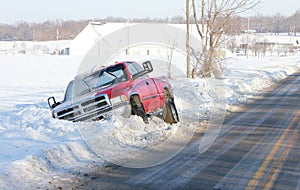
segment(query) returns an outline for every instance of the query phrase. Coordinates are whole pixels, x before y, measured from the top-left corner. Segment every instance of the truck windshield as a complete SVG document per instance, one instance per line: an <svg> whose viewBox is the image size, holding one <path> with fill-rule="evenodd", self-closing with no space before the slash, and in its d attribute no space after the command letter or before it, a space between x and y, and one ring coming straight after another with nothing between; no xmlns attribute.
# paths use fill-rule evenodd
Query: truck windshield
<svg viewBox="0 0 300 190"><path fill-rule="evenodd" d="M85 94L96 90L97 89L112 85L113 84L121 82L128 80L128 76L126 74L124 67L124 65L120 64L118 64L98 71L79 79L76 79L70 82L67 88L64 101L72 100L74 98L81 96Z"/></svg>

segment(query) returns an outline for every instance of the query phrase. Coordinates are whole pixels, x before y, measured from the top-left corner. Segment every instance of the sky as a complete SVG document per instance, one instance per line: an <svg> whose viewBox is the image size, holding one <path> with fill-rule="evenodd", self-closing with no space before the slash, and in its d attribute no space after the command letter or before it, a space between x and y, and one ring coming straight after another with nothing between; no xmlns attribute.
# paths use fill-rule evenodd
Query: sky
<svg viewBox="0 0 300 190"><path fill-rule="evenodd" d="M160 17L158 18L177 16L179 15L184 16L185 4L185 0L77 0L79 1L71 0L0 0L0 23L11 24L21 21L32 22L42 22L48 20L54 20L58 19L69 20L98 19L104 18L110 16L119 16L127 18L140 18L151 17L149 18ZM277 13L288 16L291 15L300 9L300 5L299 0L261 0L261 4L248 14L250 15L254 15L259 13L263 15L274 15Z"/></svg>

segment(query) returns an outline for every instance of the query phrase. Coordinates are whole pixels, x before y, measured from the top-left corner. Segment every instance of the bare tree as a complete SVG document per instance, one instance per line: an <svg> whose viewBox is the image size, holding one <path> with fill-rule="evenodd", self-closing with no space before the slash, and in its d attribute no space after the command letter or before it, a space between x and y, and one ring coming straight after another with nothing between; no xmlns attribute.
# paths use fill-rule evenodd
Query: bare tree
<svg viewBox="0 0 300 190"><path fill-rule="evenodd" d="M298 31L299 34L300 30L300 9L298 10L297 10L295 14L293 15L294 19L293 17L294 20L295 28L295 34L294 35L296 36Z"/></svg>
<svg viewBox="0 0 300 190"><path fill-rule="evenodd" d="M167 55L168 59L167 57L168 62L167 69L168 69L167 74L168 72L168 79L171 79L172 69L173 54L175 49L176 43L175 39L172 44L172 46L169 46L166 44Z"/></svg>
<svg viewBox="0 0 300 190"><path fill-rule="evenodd" d="M298 34L296 33L300 31L300 10L297 10L299 11L295 11L297 12L295 13L290 17L289 17L287 22L290 28L291 35L297 36L296 35Z"/></svg>
<svg viewBox="0 0 300 190"><path fill-rule="evenodd" d="M231 50L231 53L234 53L236 51L237 47L238 46L237 41L235 37L231 37L227 42L227 48Z"/></svg>
<svg viewBox="0 0 300 190"><path fill-rule="evenodd" d="M8 24L0 24L0 40L11 41L28 41L32 40L36 41L49 40L55 40L57 28L59 29L60 39L67 40L74 39L78 34L90 21L113 22L125 22L129 19L121 17L107 17L105 18L82 20L75 21L75 20L51 20L39 23L30 23L22 21L10 25ZM199 20L191 19L190 22L192 24L199 23L199 31L203 33L202 37L204 40L205 44L209 44L209 34L205 32L207 28L207 22L216 30L222 29L223 33L227 35L232 35L241 34L242 31L246 30L247 23L247 18L238 15L239 12L246 10L246 8L239 8L239 11L235 11L227 8L230 4L238 4L232 0L194 0L194 8L190 3L189 6L190 16L195 18L199 15ZM287 17L277 14L268 16L256 15L250 17L251 25L251 29L255 30L259 33L265 33L267 32L278 33L282 32L287 33L291 33L295 35L300 32L300 10L298 10ZM162 23L185 24L187 19L183 16L173 16L175 17L155 18L134 18L130 19L130 22L149 22ZM222 24L225 20L227 11L231 14L230 19L228 19L227 24L222 28ZM214 16L214 11L209 9L212 7L216 7L214 10L218 12L214 24L212 23ZM258 0L248 1L247 4L252 4ZM223 2L227 2L226 6L220 7ZM217 7L212 4L217 4ZM247 8L251 8L249 5Z"/></svg>
<svg viewBox="0 0 300 190"><path fill-rule="evenodd" d="M233 17L239 14L255 7L261 0L200 0L200 7L201 21L202 27L199 26L197 13L198 13L195 0L192 0L193 16L200 36L203 42L203 52L202 67L201 69L204 77L209 77L213 76L217 78L222 78L222 69L220 66L218 55L218 51L220 46L223 42L223 36L225 29L228 25Z"/></svg>
<svg viewBox="0 0 300 190"><path fill-rule="evenodd" d="M262 52L263 56L265 56L268 48L268 44L269 44L267 39L264 39L262 43Z"/></svg>
<svg viewBox="0 0 300 190"><path fill-rule="evenodd" d="M287 18L279 13L276 14L276 15L272 17L271 21L273 30L275 34L275 35L279 35L279 33L284 32L284 28L285 22L284 23L285 19Z"/></svg>

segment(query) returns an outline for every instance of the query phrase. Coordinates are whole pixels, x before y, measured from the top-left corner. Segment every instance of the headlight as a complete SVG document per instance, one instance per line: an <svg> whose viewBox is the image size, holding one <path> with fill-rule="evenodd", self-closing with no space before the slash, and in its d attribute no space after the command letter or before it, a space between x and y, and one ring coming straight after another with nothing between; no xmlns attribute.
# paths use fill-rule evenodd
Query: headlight
<svg viewBox="0 0 300 190"><path fill-rule="evenodd" d="M112 105L116 105L121 103L125 101L127 101L127 97L123 95L115 97L110 100L112 104Z"/></svg>

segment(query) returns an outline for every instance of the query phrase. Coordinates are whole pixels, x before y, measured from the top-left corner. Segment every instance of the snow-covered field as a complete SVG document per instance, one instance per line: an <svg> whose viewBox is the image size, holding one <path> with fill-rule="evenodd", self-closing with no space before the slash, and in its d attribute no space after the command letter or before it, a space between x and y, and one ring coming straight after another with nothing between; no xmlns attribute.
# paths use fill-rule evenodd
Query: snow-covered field
<svg viewBox="0 0 300 190"><path fill-rule="evenodd" d="M73 188L100 173L110 168L108 163L102 159L87 145L79 131L78 126L66 121L53 120L46 102L48 97L53 96L62 99L66 84L75 76L82 57L43 55L0 55L0 153L0 189L42 189ZM233 57L228 59L224 82L225 86L225 100L227 104L227 109L232 109L246 102L257 93L277 83L300 69L300 54L290 57L271 57L259 58ZM142 129L135 129L140 118L132 118L131 122L119 121L110 123L116 124L116 131L113 136L118 139L119 144L124 143L130 147L137 147L142 149L148 146L154 146L165 140L179 129L178 125L169 126L163 125L157 128L149 126ZM203 80L195 79L190 81L202 98L209 100ZM135 135L131 131L141 131ZM156 123L155 119L151 122Z"/></svg>

